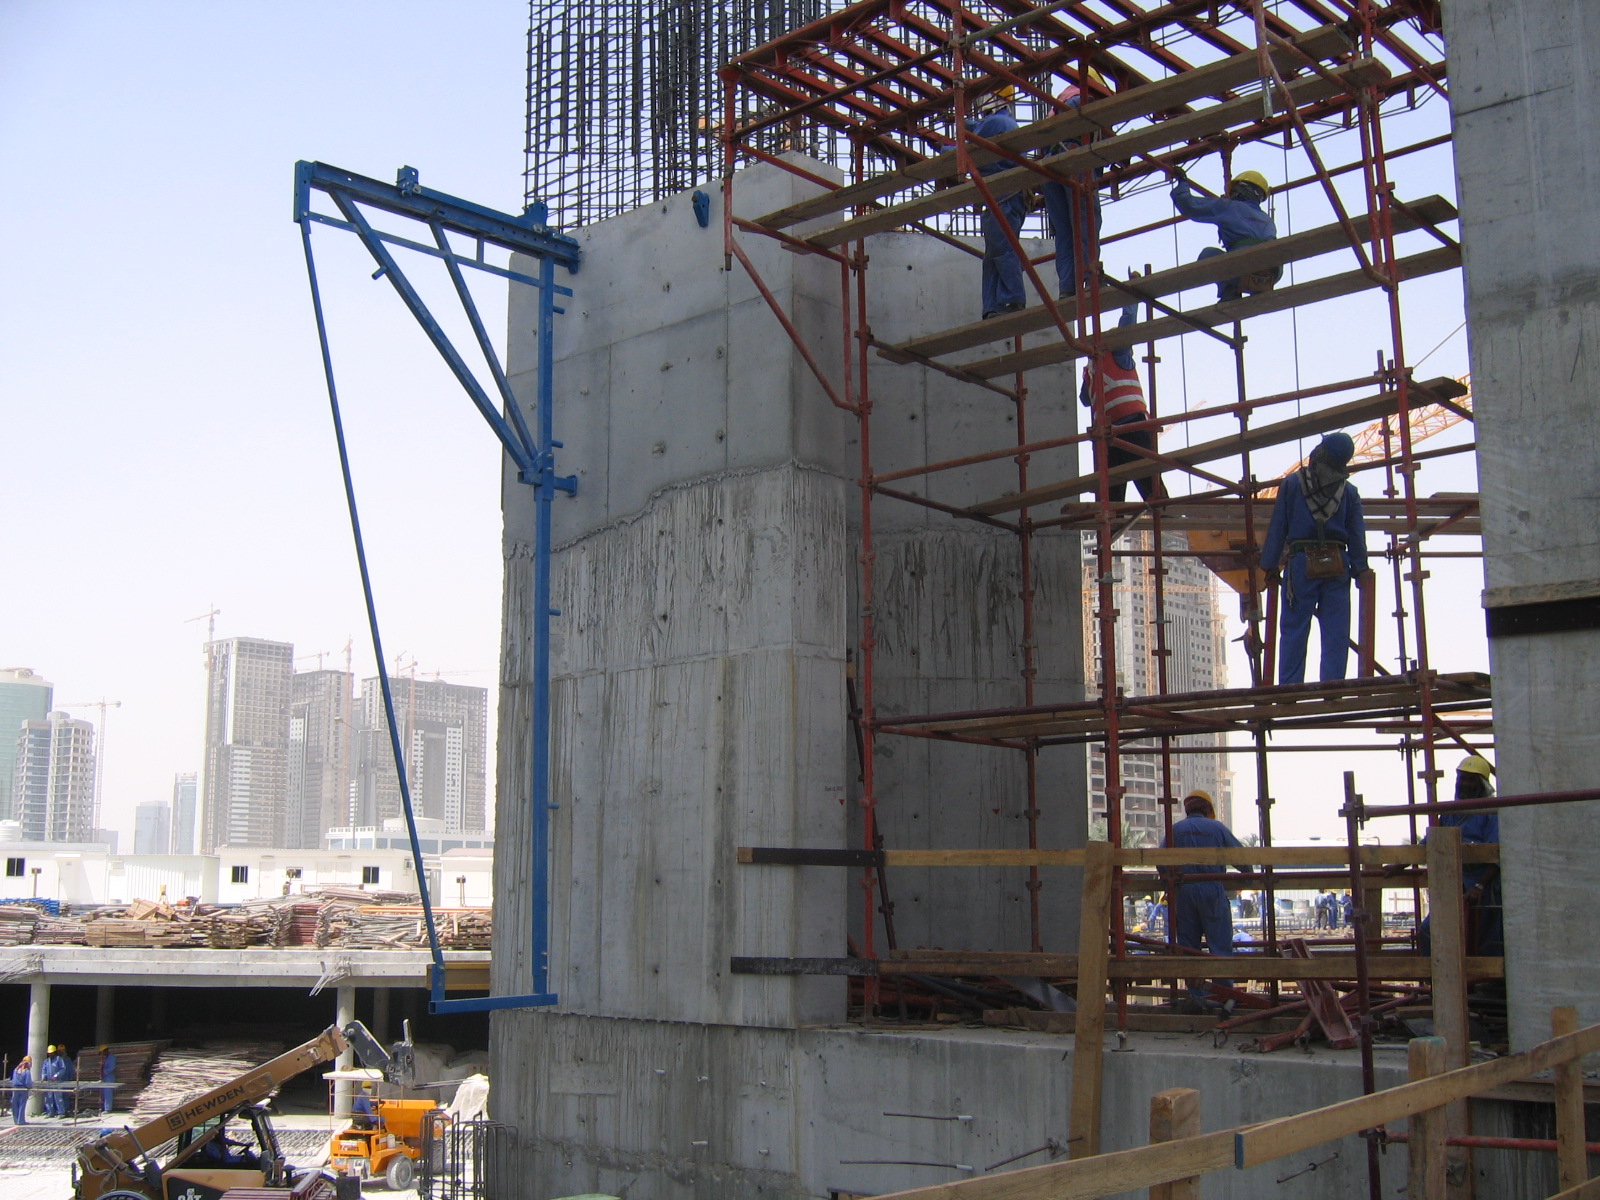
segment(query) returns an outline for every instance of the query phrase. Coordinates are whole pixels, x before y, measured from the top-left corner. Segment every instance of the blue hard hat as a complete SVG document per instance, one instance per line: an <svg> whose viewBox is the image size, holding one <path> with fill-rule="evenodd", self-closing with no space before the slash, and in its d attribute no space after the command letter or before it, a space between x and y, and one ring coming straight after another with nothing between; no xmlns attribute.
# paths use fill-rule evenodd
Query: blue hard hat
<svg viewBox="0 0 1600 1200"><path fill-rule="evenodd" d="M1327 434L1316 448L1324 459L1335 466L1343 466L1349 462L1354 452L1354 442L1348 434L1340 431Z"/></svg>

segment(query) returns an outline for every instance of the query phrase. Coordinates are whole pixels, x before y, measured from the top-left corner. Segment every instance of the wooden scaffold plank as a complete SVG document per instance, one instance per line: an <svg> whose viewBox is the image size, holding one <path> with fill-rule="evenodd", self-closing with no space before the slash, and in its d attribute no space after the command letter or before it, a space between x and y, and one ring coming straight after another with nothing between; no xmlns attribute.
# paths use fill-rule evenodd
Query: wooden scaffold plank
<svg viewBox="0 0 1600 1200"><path fill-rule="evenodd" d="M1103 1075L1105 999L1113 881L1113 848L1109 842L1091 841L1086 845L1080 922L1077 987L1078 1016L1074 1037L1070 1123L1070 1156L1075 1159L1099 1154Z"/></svg>
<svg viewBox="0 0 1600 1200"><path fill-rule="evenodd" d="M1336 405L1277 422L1261 425L1166 455L1175 463L1198 465L1380 419L1396 412L1400 401L1394 392L1383 393ZM1098 477L1090 473L1056 483L1045 484L971 506L968 511L983 515L994 515L1095 491ZM1408 407L1415 409L1464 396L1469 390L1457 380L1445 377L1412 384L1407 390ZM1146 460L1111 468L1110 479L1113 484L1137 480L1174 468L1170 464Z"/></svg>
<svg viewBox="0 0 1600 1200"><path fill-rule="evenodd" d="M1334 223L1205 259L1187 262L1128 281L1130 286L1148 297L1161 298L1285 264L1310 259L1349 246L1348 234L1341 225ZM1022 310L901 342L879 353L890 360L912 361L913 357L933 358L1051 328L1054 322L1042 304L1036 304ZM1433 225L1452 220L1458 215L1450 201L1435 195L1410 203L1394 213L1394 232L1403 233L1420 227L1412 214ZM1115 312L1132 298L1108 285L1101 289L1102 311ZM1371 215L1365 212L1352 215L1351 222L1360 237L1370 237ZM1056 305L1064 320L1077 318L1077 297L1066 297Z"/></svg>

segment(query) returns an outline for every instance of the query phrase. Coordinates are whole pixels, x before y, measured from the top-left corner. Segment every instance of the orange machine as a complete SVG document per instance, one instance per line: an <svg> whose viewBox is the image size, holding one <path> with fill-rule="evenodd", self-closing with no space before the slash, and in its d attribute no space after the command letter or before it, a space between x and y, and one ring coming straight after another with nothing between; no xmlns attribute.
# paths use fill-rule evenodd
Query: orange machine
<svg viewBox="0 0 1600 1200"><path fill-rule="evenodd" d="M331 1170L365 1179L382 1179L390 1189L401 1190L411 1187L416 1175L416 1162L423 1155L423 1125L429 1114L439 1109L433 1100L379 1099L372 1101L373 1115L365 1120L371 1123L364 1126L359 1118L332 1136L328 1164ZM352 1072L329 1073L341 1078Z"/></svg>

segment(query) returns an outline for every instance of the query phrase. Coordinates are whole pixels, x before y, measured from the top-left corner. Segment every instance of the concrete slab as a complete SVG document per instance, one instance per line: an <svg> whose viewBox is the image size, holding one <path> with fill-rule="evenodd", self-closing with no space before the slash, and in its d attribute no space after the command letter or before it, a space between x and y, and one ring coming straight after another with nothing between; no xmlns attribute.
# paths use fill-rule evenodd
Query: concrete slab
<svg viewBox="0 0 1600 1200"><path fill-rule="evenodd" d="M310 987L325 978L365 987L427 987L431 957L427 951L256 947L236 950L29 946L0 950L0 977L11 983L42 981L83 986L127 984L136 979L141 987ZM489 951L443 951L447 966L484 966L491 960Z"/></svg>

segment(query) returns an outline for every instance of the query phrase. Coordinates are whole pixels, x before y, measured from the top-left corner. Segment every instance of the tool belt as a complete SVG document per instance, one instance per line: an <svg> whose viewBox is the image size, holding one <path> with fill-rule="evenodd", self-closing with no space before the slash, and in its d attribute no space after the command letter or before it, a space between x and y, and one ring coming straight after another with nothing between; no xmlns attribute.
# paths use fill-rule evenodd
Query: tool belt
<svg viewBox="0 0 1600 1200"><path fill-rule="evenodd" d="M1306 560L1306 578L1310 580L1330 579L1343 577L1347 574L1343 553L1345 544L1337 541L1299 540L1290 543L1289 554L1304 553Z"/></svg>

